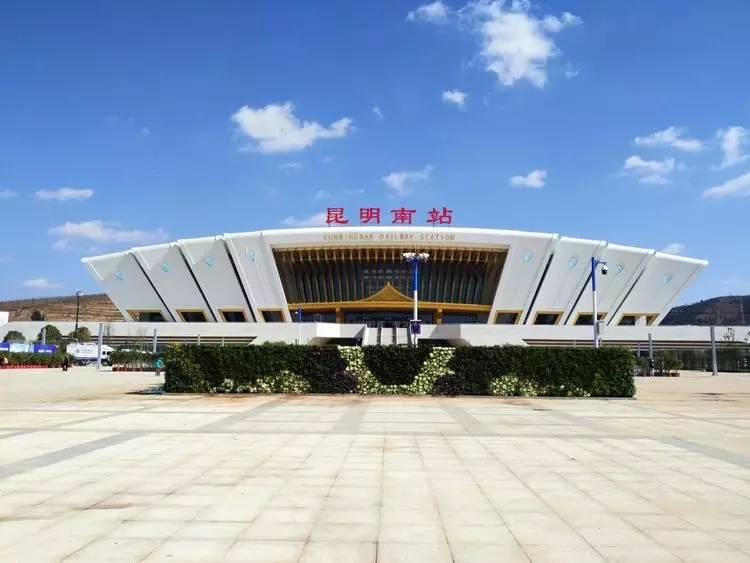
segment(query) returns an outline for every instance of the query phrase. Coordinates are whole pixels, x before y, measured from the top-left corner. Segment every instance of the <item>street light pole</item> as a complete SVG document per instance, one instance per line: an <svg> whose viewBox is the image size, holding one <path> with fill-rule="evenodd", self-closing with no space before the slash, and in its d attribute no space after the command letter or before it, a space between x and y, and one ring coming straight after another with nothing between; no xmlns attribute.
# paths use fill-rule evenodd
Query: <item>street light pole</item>
<svg viewBox="0 0 750 563"><path fill-rule="evenodd" d="M298 344L301 345L302 343L302 317L303 311L301 306L299 306L297 312L298 331L299 335L298 340Z"/></svg>
<svg viewBox="0 0 750 563"><path fill-rule="evenodd" d="M76 298L76 307L75 328L74 333L76 342L80 341L79 340L78 331L79 323L79 319L80 297L83 292L79 290L75 292Z"/></svg>
<svg viewBox="0 0 750 563"><path fill-rule="evenodd" d="M608 270L606 261L601 261L592 256L591 261L592 300L592 305L593 313L592 317L593 331L593 341L595 349L600 347L600 340L598 314L597 287L596 286L596 269L600 264L602 267L602 274L606 275Z"/></svg>
<svg viewBox="0 0 750 563"><path fill-rule="evenodd" d="M418 298L419 276L419 262L426 262L429 258L429 254L424 252L420 253L412 252L405 252L403 255L404 260L410 263L413 269L413 321L419 321L418 312ZM412 334L414 346L418 341L418 335L414 333Z"/></svg>

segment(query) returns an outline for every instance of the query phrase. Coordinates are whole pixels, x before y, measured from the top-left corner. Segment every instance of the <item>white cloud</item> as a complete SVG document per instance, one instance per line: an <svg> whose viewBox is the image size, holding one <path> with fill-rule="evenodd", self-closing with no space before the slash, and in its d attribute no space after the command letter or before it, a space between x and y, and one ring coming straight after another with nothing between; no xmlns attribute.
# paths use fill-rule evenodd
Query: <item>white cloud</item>
<svg viewBox="0 0 750 563"><path fill-rule="evenodd" d="M61 286L61 284L52 282L45 278L37 278L26 280L23 284L24 287L38 289L46 289L57 288Z"/></svg>
<svg viewBox="0 0 750 563"><path fill-rule="evenodd" d="M468 94L464 92L457 90L447 90L442 93L442 98L443 102L448 103L454 104L460 109L465 109L466 101Z"/></svg>
<svg viewBox="0 0 750 563"><path fill-rule="evenodd" d="M515 187L534 188L541 188L545 185L547 174L547 170L537 169L524 176L514 176L510 178L510 184Z"/></svg>
<svg viewBox="0 0 750 563"><path fill-rule="evenodd" d="M656 147L661 146L670 147L685 151L692 152L700 151L703 147L703 142L698 139L683 137L686 131L685 128L671 126L663 130L658 131L646 136L637 136L634 140L635 145Z"/></svg>
<svg viewBox="0 0 750 563"><path fill-rule="evenodd" d="M372 112L378 119L382 120L384 119L384 115L382 111L379 106L375 106L372 108Z"/></svg>
<svg viewBox="0 0 750 563"><path fill-rule="evenodd" d="M246 106L241 107L231 118L238 127L239 131L255 143L245 149L265 153L274 153L300 151L311 146L319 139L343 138L352 130L352 120L347 117L335 121L328 128L316 122L300 121L294 114L294 106L290 101L283 104L272 104L256 109Z"/></svg>
<svg viewBox="0 0 750 563"><path fill-rule="evenodd" d="M686 249L685 245L680 243L671 243L664 247L661 252L669 254L680 255L678 254L683 254Z"/></svg>
<svg viewBox="0 0 750 563"><path fill-rule="evenodd" d="M746 129L740 126L733 126L726 129L717 131L717 135L720 139L723 156L721 167L727 167L744 161L750 158L749 154L743 154L742 147L745 143L747 139L748 133Z"/></svg>
<svg viewBox="0 0 750 563"><path fill-rule="evenodd" d="M442 24L447 23L450 11L450 10L441 0L437 0L431 3L420 5L418 8L412 11L407 14L407 21L422 21L437 24Z"/></svg>
<svg viewBox="0 0 750 563"><path fill-rule="evenodd" d="M542 23L543 27L549 32L556 33L567 27L583 23L581 18L569 12L564 12L560 18L553 15L548 15L543 18ZM528 8L524 6L527 11Z"/></svg>
<svg viewBox="0 0 750 563"><path fill-rule="evenodd" d="M321 212L312 215L306 218L297 218L293 216L288 216L281 221L282 225L293 227L307 227L326 226L327 213Z"/></svg>
<svg viewBox="0 0 750 563"><path fill-rule="evenodd" d="M314 198L316 200L322 200L330 198L332 196L331 192L328 191L324 189L320 189L315 193Z"/></svg>
<svg viewBox="0 0 750 563"><path fill-rule="evenodd" d="M279 165L279 169L284 170L291 170L298 169L303 167L302 163L298 162L286 162L288 163L283 163Z"/></svg>
<svg viewBox="0 0 750 563"><path fill-rule="evenodd" d="M432 165L426 165L423 169L412 171L395 171L381 178L385 184L398 195L407 195L413 192L413 183L425 180L429 178L433 169Z"/></svg>
<svg viewBox="0 0 750 563"><path fill-rule="evenodd" d="M561 54L551 34L557 33L568 27L581 24L582 19L566 11L560 17L549 15L538 18L529 13L530 5L528 1L515 0L508 5L504 0L479 0L469 3L459 11L462 20L471 29L481 37L482 46L479 55L484 64L485 70L494 73L503 85L510 86L521 80L527 80L539 88L543 87L547 80L546 65L550 59Z"/></svg>
<svg viewBox="0 0 750 563"><path fill-rule="evenodd" d="M580 74L580 71L569 63L568 63L564 72L565 77L569 79L570 79L574 78Z"/></svg>
<svg viewBox="0 0 750 563"><path fill-rule="evenodd" d="M74 200L79 201L91 198L94 194L94 190L86 188L79 189L73 188L60 188L53 190L40 190L35 193L35 197L40 200L52 200L63 201Z"/></svg>
<svg viewBox="0 0 750 563"><path fill-rule="evenodd" d="M132 230L120 229L115 226L107 224L100 219L80 222L66 222L61 225L49 229L49 234L60 238L52 246L58 250L67 249L70 239L81 239L107 243L111 242L135 244L145 244L161 242L168 238L168 234L163 229L147 230L134 229Z"/></svg>
<svg viewBox="0 0 750 563"><path fill-rule="evenodd" d="M18 193L7 189L3 189L5 190L0 190L0 200L5 200L14 198L18 196Z"/></svg>
<svg viewBox="0 0 750 563"><path fill-rule="evenodd" d="M731 196L742 197L750 197L750 172L749 172L732 179L722 184L708 188L703 193L703 197L712 197L719 198Z"/></svg>
<svg viewBox="0 0 750 563"><path fill-rule="evenodd" d="M51 246L53 250L61 251L70 250L70 239L63 238L54 242Z"/></svg>
<svg viewBox="0 0 750 563"><path fill-rule="evenodd" d="M638 177L640 183L651 184L668 184L671 180L671 173L679 166L673 158L661 160L646 160L636 155L627 158L623 168L625 172L630 173Z"/></svg>
<svg viewBox="0 0 750 563"><path fill-rule="evenodd" d="M365 193L365 192L364 188L360 188L356 189L348 189L342 192L346 195L361 195Z"/></svg>

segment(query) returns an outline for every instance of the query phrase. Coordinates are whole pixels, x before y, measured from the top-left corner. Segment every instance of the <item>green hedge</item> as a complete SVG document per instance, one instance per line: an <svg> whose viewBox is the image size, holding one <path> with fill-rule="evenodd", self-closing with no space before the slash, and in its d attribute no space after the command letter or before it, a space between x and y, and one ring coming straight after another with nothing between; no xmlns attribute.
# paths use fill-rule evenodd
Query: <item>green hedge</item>
<svg viewBox="0 0 750 563"><path fill-rule="evenodd" d="M267 344L258 346L234 347L199 346L175 346L168 349L165 359L165 392L208 392L228 387L227 381L233 381L233 390L251 390L258 386L259 379L276 377L284 371L301 376L309 382L311 393L334 393L353 392L357 382L345 373L345 364L336 346L308 346L277 344Z"/></svg>
<svg viewBox="0 0 750 563"><path fill-rule="evenodd" d="M546 396L576 396L583 395L603 397L629 397L634 395L635 389L633 378L634 355L624 348L587 349L583 348L553 348L511 346L469 347L456 349L450 366L461 385L459 394L492 394L492 381L498 378L509 377L518 379L518 385L532 389L527 394Z"/></svg>
<svg viewBox="0 0 750 563"><path fill-rule="evenodd" d="M576 348L544 348L513 346L449 348L428 347L351 347L267 344L245 347L224 347L187 345L170 347L166 355L165 392L257 392L370 393L458 395L584 396L607 397L632 397L635 391L633 376L634 357L629 351L619 348L588 349Z"/></svg>
<svg viewBox="0 0 750 563"><path fill-rule="evenodd" d="M65 354L59 351L53 354L45 353L15 353L4 352L0 353L0 364L3 363L2 358L4 357L8 358L8 366L23 366L38 365L48 367L58 367L62 365Z"/></svg>
<svg viewBox="0 0 750 563"><path fill-rule="evenodd" d="M134 350L122 350L118 351L114 351L109 355L109 360L112 365L132 367L152 367L157 358L161 355Z"/></svg>
<svg viewBox="0 0 750 563"><path fill-rule="evenodd" d="M362 349L367 367L381 384L388 385L409 385L417 375L429 354L430 348L426 346L413 347L393 346L364 346Z"/></svg>

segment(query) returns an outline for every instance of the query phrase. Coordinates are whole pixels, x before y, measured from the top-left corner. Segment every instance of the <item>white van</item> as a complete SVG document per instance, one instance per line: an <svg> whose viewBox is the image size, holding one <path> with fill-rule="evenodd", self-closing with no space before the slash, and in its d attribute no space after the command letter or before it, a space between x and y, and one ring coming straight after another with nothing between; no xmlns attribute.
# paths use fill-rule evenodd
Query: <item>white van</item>
<svg viewBox="0 0 750 563"><path fill-rule="evenodd" d="M97 357L98 345L94 343L72 343L67 345L66 352L73 357L77 365L86 365L97 362ZM107 345L102 345L102 365L110 365L110 354L115 350Z"/></svg>

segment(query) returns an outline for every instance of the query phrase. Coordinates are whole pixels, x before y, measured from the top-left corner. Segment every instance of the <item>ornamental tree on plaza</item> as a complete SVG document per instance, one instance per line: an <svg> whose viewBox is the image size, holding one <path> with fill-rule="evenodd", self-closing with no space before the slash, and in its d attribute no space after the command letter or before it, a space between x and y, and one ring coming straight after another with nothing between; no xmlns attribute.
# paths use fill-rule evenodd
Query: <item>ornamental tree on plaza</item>
<svg viewBox="0 0 750 563"><path fill-rule="evenodd" d="M21 332L14 330L10 330L12 331L8 331L3 339L3 342L18 343L25 343L26 341L25 336Z"/></svg>

